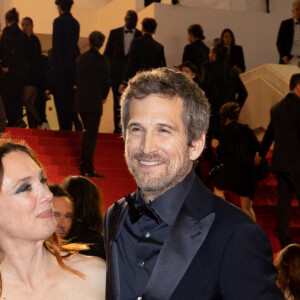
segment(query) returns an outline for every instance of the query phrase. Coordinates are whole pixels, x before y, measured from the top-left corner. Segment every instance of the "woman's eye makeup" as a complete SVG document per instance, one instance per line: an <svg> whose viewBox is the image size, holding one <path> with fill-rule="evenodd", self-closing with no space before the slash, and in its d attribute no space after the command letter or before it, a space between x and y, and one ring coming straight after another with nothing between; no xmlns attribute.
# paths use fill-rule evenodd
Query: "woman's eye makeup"
<svg viewBox="0 0 300 300"><path fill-rule="evenodd" d="M18 189L17 188L16 194L24 192L32 190L31 189L31 184L27 183L22 184Z"/></svg>

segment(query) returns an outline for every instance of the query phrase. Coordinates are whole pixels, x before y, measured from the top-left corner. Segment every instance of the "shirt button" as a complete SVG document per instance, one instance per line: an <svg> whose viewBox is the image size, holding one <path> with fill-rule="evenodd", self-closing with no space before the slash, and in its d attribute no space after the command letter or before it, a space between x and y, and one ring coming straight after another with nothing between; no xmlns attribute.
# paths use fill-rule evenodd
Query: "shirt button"
<svg viewBox="0 0 300 300"><path fill-rule="evenodd" d="M148 238L152 235L148 232L146 233L145 234L145 238Z"/></svg>
<svg viewBox="0 0 300 300"><path fill-rule="evenodd" d="M144 267L145 266L145 262L144 261L140 261L139 263L140 267Z"/></svg>

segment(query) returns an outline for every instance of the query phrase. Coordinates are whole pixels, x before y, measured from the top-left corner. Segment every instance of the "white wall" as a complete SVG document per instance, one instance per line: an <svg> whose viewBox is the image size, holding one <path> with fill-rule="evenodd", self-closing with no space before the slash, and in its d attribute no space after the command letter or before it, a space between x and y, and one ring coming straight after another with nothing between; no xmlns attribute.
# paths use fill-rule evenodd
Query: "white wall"
<svg viewBox="0 0 300 300"><path fill-rule="evenodd" d="M159 22L156 37L158 41L165 45L167 64L171 66L178 64L181 60L183 49L187 43L186 30L189 25L194 23L198 23L202 25L206 38L205 42L208 46L212 45L214 38L220 37L221 32L224 28L228 27L234 31L236 43L243 46L247 70L266 63L278 63L278 55L276 47L276 40L278 31L282 18L276 14L267 14L263 12L254 12L231 10L226 10L179 5L155 4L155 17Z"/></svg>

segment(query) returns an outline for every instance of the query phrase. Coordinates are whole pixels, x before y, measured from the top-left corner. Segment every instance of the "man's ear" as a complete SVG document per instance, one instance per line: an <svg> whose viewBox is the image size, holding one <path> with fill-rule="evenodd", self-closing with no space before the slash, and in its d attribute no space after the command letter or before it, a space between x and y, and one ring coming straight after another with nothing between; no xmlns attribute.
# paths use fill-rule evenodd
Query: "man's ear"
<svg viewBox="0 0 300 300"><path fill-rule="evenodd" d="M190 144L189 150L190 160L194 161L195 160L200 156L203 151L203 150L205 146L206 136L204 132L199 139L192 141L191 146Z"/></svg>

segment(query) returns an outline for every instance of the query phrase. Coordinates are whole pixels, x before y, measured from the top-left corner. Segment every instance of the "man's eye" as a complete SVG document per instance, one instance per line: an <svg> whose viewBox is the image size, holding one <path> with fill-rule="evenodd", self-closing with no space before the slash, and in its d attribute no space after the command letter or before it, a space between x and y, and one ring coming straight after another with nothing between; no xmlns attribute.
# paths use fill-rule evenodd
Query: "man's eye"
<svg viewBox="0 0 300 300"><path fill-rule="evenodd" d="M163 133L170 133L170 130L162 128L161 130L160 128L160 132Z"/></svg>
<svg viewBox="0 0 300 300"><path fill-rule="evenodd" d="M132 127L131 130L131 132L139 132L141 129L137 127Z"/></svg>
<svg viewBox="0 0 300 300"><path fill-rule="evenodd" d="M21 185L16 192L17 194L20 193L24 192L31 191L31 184L24 183L26 184Z"/></svg>

